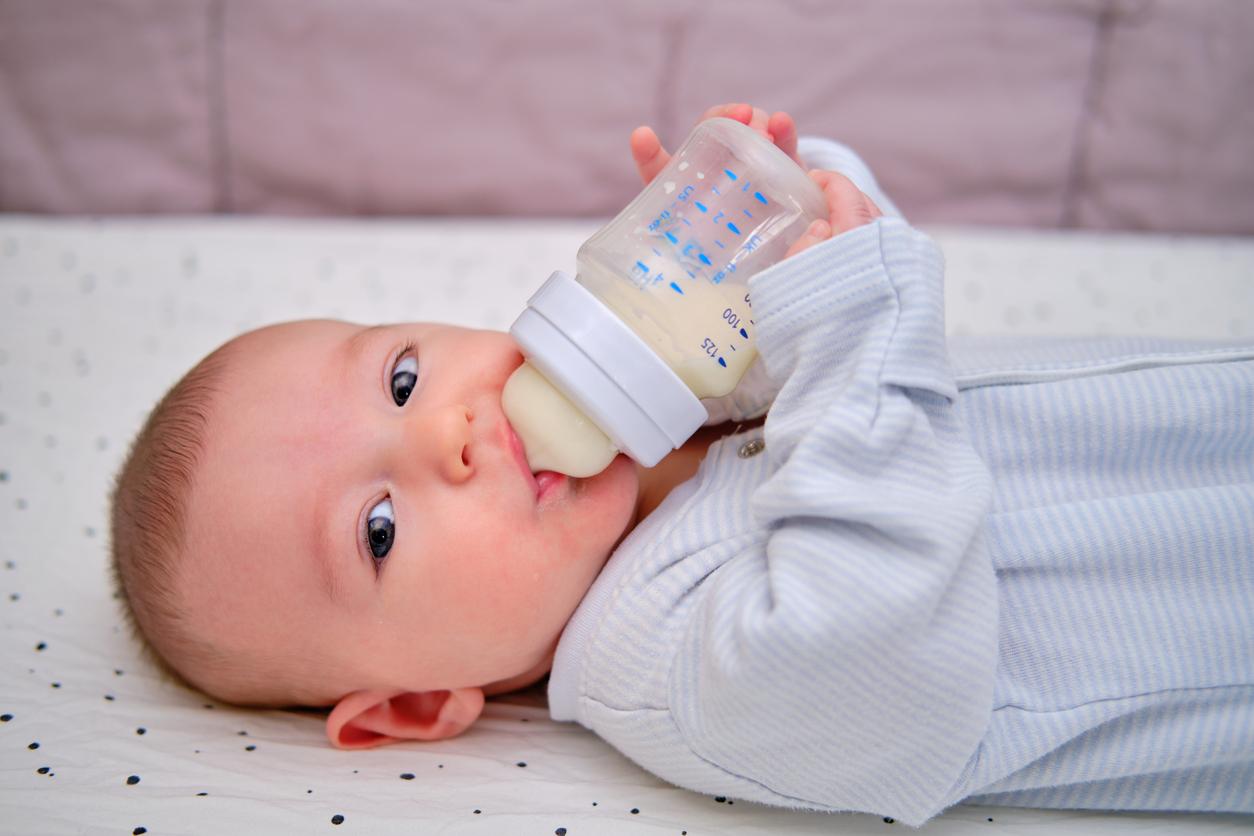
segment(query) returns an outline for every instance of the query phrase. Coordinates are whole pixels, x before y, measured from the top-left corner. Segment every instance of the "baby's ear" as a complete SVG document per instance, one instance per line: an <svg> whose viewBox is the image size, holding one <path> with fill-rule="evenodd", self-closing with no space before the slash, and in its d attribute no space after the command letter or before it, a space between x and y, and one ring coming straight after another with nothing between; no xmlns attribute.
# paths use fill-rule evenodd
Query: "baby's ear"
<svg viewBox="0 0 1254 836"><path fill-rule="evenodd" d="M329 715L326 726L327 735L333 745L343 749L367 748L408 739L437 740L454 736L466 730L480 716L484 703L484 694L481 688L462 688L458 689L417 692L359 691L343 697Z"/></svg>

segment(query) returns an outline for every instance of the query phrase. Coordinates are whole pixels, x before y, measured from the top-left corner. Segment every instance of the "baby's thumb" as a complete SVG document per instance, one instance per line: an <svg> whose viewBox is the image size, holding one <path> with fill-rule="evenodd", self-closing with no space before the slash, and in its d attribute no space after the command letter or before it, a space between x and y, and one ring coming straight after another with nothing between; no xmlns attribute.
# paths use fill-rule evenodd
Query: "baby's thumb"
<svg viewBox="0 0 1254 836"><path fill-rule="evenodd" d="M818 243L828 239L831 234L831 227L828 222L820 219L813 222L806 231L790 248L784 258L791 257Z"/></svg>

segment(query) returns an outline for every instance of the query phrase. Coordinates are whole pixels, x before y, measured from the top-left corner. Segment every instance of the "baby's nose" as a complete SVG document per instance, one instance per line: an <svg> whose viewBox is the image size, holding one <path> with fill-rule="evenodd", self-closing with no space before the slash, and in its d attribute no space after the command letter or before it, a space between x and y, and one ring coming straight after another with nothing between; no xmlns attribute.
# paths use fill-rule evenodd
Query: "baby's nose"
<svg viewBox="0 0 1254 836"><path fill-rule="evenodd" d="M474 420L473 409L463 404L452 404L432 411L414 423L415 433L412 441L419 451L421 458L434 465L438 474L449 482L463 482L475 472L472 457L472 424Z"/></svg>

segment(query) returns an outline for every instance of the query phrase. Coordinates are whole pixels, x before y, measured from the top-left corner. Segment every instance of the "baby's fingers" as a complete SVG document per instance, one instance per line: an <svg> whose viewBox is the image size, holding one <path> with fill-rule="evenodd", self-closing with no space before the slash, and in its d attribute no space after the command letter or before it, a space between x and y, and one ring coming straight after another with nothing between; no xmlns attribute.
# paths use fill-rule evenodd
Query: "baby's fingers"
<svg viewBox="0 0 1254 836"><path fill-rule="evenodd" d="M798 155L798 137L795 124L791 116L785 112L780 111L772 114L767 124L767 130L777 147L784 151L787 155L804 168L804 164Z"/></svg>
<svg viewBox="0 0 1254 836"><path fill-rule="evenodd" d="M785 258L793 256L831 237L832 229L826 221L816 219L806 231L787 251Z"/></svg>
<svg viewBox="0 0 1254 836"><path fill-rule="evenodd" d="M641 126L634 130L630 137L631 152L642 180L647 185L664 168L671 156L663 147L655 132L647 126Z"/></svg>
<svg viewBox="0 0 1254 836"><path fill-rule="evenodd" d="M704 112L698 121L704 121L711 118L720 117L733 119L747 125L751 122L755 110L751 105L743 103L729 103L711 107Z"/></svg>
<svg viewBox="0 0 1254 836"><path fill-rule="evenodd" d="M828 207L832 232L837 235L868 223L882 216L882 212L849 178L837 172L822 170L813 170L808 174L823 190Z"/></svg>

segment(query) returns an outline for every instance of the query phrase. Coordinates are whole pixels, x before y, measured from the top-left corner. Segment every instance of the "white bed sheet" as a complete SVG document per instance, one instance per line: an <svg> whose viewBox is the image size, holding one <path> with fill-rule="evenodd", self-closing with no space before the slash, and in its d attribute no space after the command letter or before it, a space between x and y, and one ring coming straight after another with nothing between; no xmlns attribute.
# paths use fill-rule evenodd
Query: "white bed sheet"
<svg viewBox="0 0 1254 836"><path fill-rule="evenodd" d="M205 219L51 219L0 216L0 774L0 831L29 833L359 832L636 834L885 833L893 825L873 816L812 814L716 800L671 787L645 773L584 729L549 721L541 690L491 702L482 723L455 740L350 753L330 749L318 714L237 710L161 682L132 647L106 583L107 489L132 435L160 394L199 357L239 331L282 319L325 316L368 322L428 318L505 329L530 292L555 268L572 269L576 247L599 225L593 221L422 220L402 222ZM1148 334L1208 337L1254 337L1254 240L932 229L948 255L948 327L955 334ZM1243 817L1059 812L959 806L923 828L926 833L1248 833L1252 820Z"/></svg>

